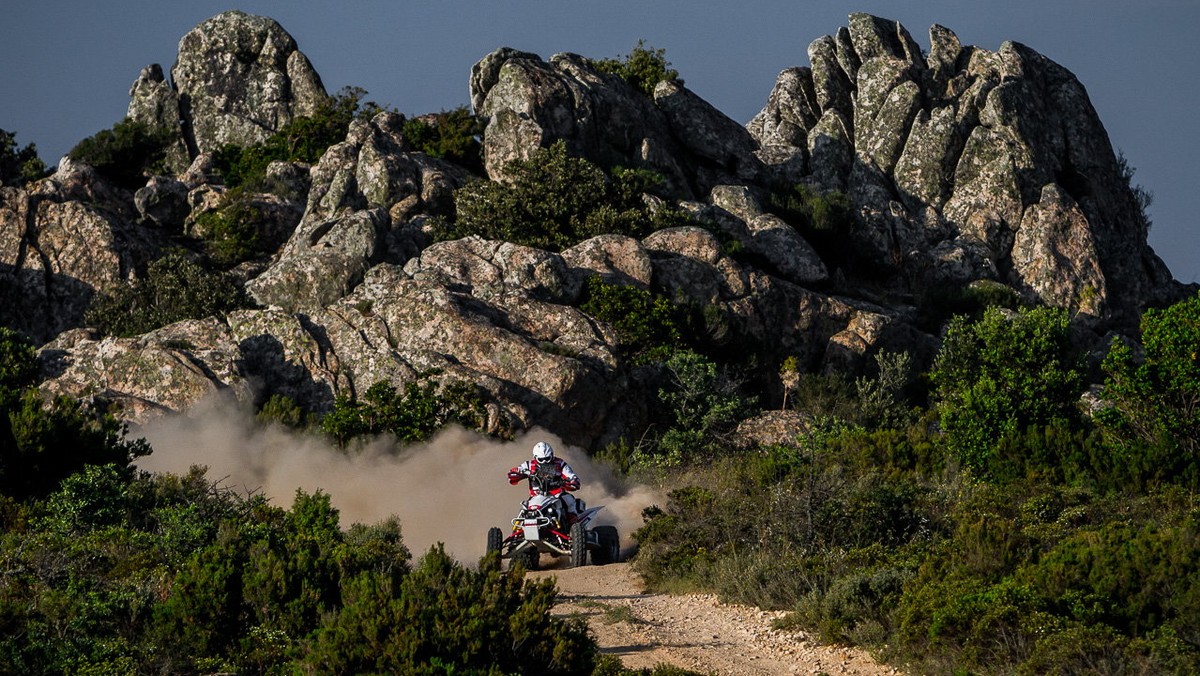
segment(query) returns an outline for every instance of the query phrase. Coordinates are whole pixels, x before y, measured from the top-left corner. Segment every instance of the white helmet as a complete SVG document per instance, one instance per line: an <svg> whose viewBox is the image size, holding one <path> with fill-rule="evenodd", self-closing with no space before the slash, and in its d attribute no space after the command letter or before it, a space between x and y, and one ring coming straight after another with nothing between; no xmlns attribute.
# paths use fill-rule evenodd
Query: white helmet
<svg viewBox="0 0 1200 676"><path fill-rule="evenodd" d="M550 444L543 442L539 442L533 446L532 454L535 460L540 463L549 462L554 459L554 451Z"/></svg>

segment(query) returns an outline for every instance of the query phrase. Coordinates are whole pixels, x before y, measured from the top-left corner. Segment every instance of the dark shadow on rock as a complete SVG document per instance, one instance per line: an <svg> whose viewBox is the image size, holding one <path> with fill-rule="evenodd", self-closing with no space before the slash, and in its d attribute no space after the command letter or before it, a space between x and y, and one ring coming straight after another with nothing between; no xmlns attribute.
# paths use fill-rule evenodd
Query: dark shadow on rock
<svg viewBox="0 0 1200 676"><path fill-rule="evenodd" d="M37 344L44 344L65 330L84 326L84 315L96 292L91 285L71 276L35 269L17 268L10 264L0 263L0 324L25 334Z"/></svg>
<svg viewBox="0 0 1200 676"><path fill-rule="evenodd" d="M260 405L273 395L282 395L290 398L306 411L319 412L331 409L334 401L334 394L329 384L318 381L306 367L288 358L283 345L276 337L267 333L243 339L238 345L242 355L241 366L243 372L261 382L261 388L256 405Z"/></svg>

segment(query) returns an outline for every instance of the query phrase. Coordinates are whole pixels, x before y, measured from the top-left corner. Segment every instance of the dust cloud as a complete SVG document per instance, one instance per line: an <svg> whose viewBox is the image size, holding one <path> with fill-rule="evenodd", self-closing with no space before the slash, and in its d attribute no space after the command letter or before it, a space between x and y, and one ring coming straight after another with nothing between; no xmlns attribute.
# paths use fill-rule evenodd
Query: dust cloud
<svg viewBox="0 0 1200 676"><path fill-rule="evenodd" d="M210 402L198 405L185 414L160 417L130 431L130 437L144 437L154 449L152 454L137 461L138 469L160 473L185 473L194 465L207 467L207 478L238 492L258 492L282 508L290 508L297 490L326 493L340 513L343 529L354 523L376 523L394 515L399 518L405 543L417 558L439 541L461 562L473 565L486 550L486 530L493 525L507 530L527 493L526 482L511 486L506 477L507 470L528 458L534 442L547 440L581 477L582 489L575 494L590 507L604 505L591 525L614 525L621 534L623 552L631 549L631 533L642 525L641 511L647 506L665 502L658 491L644 486L624 486L606 467L593 463L583 450L566 446L557 436L534 429L511 441L494 440L457 427L447 428L427 442L405 446L390 437L377 437L349 453L319 438L278 426L258 423L248 410L228 403Z"/></svg>

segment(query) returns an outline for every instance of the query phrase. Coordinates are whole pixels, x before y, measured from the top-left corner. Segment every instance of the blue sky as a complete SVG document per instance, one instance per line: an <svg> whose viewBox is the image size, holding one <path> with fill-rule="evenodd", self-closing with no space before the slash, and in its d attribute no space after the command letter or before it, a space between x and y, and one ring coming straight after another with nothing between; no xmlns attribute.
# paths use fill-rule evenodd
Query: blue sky
<svg viewBox="0 0 1200 676"><path fill-rule="evenodd" d="M474 1L292 0L227 2L154 0L10 0L0 22L0 128L17 133L18 144L36 143L42 158L52 164L80 140L121 120L128 104L128 91L142 66L159 62L167 71L174 62L179 39L195 25L227 8L273 17L294 36L332 93L350 84L367 90L369 99L413 115L467 104L469 67L493 49L506 45L544 56L567 50L595 58L625 55L641 39L665 52L689 88L741 123L747 122L764 104L777 74L787 67L808 65L806 47L814 38L837 31L851 11L862 11L901 21L921 46L928 48L928 28L936 22L953 30L963 43L994 50L1006 39L1022 42L1073 71L1087 89L1113 143L1136 169L1134 180L1153 192L1151 244L1181 282L1200 282L1200 187L1198 183L1200 51L1194 45L1200 22L1200 3L1195 0L1006 0L874 0L850 3L821 0L750 0L740 3L697 0L588 2L515 0Z"/></svg>

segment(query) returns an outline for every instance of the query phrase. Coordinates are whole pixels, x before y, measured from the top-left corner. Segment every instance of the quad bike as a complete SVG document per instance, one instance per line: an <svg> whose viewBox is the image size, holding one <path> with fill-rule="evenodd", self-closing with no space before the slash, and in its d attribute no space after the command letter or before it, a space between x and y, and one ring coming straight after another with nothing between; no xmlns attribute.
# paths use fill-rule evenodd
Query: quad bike
<svg viewBox="0 0 1200 676"><path fill-rule="evenodd" d="M549 554L555 557L568 556L571 567L584 566L589 550L593 564L601 565L619 561L619 535L615 526L597 526L589 529L588 525L603 506L585 509L583 501L576 501L581 513L571 516L560 494L559 481L556 477L533 474L529 478L535 494L524 501L517 517L512 520L512 528L507 538L500 527L490 527L487 536L487 552L499 551L501 558L521 563L527 570L537 570L541 553Z"/></svg>

